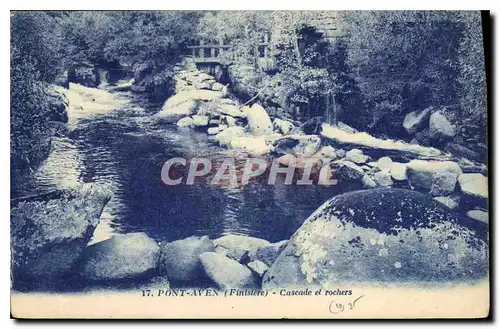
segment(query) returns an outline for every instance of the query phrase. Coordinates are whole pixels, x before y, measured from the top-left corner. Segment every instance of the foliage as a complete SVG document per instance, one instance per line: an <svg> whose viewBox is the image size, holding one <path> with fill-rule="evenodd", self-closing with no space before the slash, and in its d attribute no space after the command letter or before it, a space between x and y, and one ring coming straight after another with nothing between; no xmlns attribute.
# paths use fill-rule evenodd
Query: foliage
<svg viewBox="0 0 500 329"><path fill-rule="evenodd" d="M53 32L53 24L50 16L44 13L18 12L11 15L11 117L10 125L11 135L11 157L13 186L26 173L35 168L48 153L50 142L50 136L47 118L50 117L51 106L45 91L48 82L52 81L57 74L59 67L59 57L56 45L56 36Z"/></svg>

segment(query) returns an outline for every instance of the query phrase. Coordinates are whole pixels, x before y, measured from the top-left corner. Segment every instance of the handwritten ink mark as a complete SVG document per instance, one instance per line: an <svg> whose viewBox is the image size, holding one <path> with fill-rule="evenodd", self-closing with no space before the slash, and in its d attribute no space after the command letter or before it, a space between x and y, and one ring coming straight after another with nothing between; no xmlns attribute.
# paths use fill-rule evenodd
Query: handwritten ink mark
<svg viewBox="0 0 500 329"><path fill-rule="evenodd" d="M343 312L346 308L344 304L342 303L337 302L334 300L332 301L331 301L329 305L329 309L330 313L335 314L337 314ZM353 301L348 303L347 306L347 307L349 310L353 310L356 304L364 295L361 295Z"/></svg>

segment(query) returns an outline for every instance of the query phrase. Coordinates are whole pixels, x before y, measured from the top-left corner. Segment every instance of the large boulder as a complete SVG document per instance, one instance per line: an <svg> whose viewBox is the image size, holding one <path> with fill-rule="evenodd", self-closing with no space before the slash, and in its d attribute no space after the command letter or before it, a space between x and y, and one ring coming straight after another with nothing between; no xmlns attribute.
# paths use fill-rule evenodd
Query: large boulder
<svg viewBox="0 0 500 329"><path fill-rule="evenodd" d="M327 286L335 286L339 284L393 284L402 283L466 281L485 278L488 274L488 249L484 225L478 228L467 219L454 217L444 205L423 194L403 189L381 189L357 191L343 194L332 198L319 207L294 234L286 247L265 275L263 281L263 289L273 289L279 287L316 285Z"/></svg>
<svg viewBox="0 0 500 329"><path fill-rule="evenodd" d="M207 252L200 255L200 261L208 277L214 281L221 290L236 288L257 288L257 279L251 270L246 266L241 264L236 261L218 253L212 252Z"/></svg>
<svg viewBox="0 0 500 329"><path fill-rule="evenodd" d="M206 277L199 260L200 255L205 252L212 252L216 250L211 240L206 236L199 237L195 236L180 240L161 244L161 249L159 265L159 269L161 273L167 276L169 280L185 282L193 282L198 279Z"/></svg>
<svg viewBox="0 0 500 329"><path fill-rule="evenodd" d="M121 235L115 235L108 239L97 243L90 246L85 249L82 259L82 275L88 279L102 281L143 277L154 274L158 261L160 250L158 244L144 233L140 232Z"/></svg>
<svg viewBox="0 0 500 329"><path fill-rule="evenodd" d="M254 104L253 106L246 109L246 114L248 122L248 125L252 134L256 136L269 135L273 134L273 125L271 121L269 116L263 107L258 104Z"/></svg>
<svg viewBox="0 0 500 329"><path fill-rule="evenodd" d="M431 138L434 139L445 140L449 140L453 138L456 134L456 129L442 113L438 111L433 113L430 117L429 122L429 133Z"/></svg>
<svg viewBox="0 0 500 329"><path fill-rule="evenodd" d="M410 134L413 134L422 128L426 126L427 122L428 119L431 113L432 108L430 107L420 111L414 111L407 114L404 119L403 124L404 129Z"/></svg>
<svg viewBox="0 0 500 329"><path fill-rule="evenodd" d="M450 161L433 161L417 160L413 160L406 164L408 178L412 186L420 190L427 192L431 191L432 185L432 176L436 173L452 173L457 177L463 173L460 167L457 163Z"/></svg>
<svg viewBox="0 0 500 329"><path fill-rule="evenodd" d="M85 184L73 189L54 192L50 194L12 200L11 207L11 231L12 273L15 279L19 278L50 279L66 274L70 271L81 255L85 247L90 240L97 225L104 207L110 199L111 193L105 187L92 184Z"/></svg>

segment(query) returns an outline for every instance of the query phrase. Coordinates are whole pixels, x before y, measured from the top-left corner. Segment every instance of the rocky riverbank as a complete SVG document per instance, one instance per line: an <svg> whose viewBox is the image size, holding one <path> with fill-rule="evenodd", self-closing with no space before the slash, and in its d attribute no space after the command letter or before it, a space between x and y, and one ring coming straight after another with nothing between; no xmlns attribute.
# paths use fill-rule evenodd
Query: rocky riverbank
<svg viewBox="0 0 500 329"><path fill-rule="evenodd" d="M379 139L354 129L342 123L335 127L313 120L305 123L295 122L277 117L272 119L263 107L256 103L252 105L240 103L231 97L226 87L217 82L213 76L199 70L189 61L184 67L179 67L176 74L176 93L165 102L161 110L156 116L159 124L175 124L181 129L197 129L210 135L214 143L218 143L221 147L240 151L252 156L267 156L279 158L281 164L285 166L294 161L299 168L307 158L315 158L318 168L329 162L331 176L341 185L345 182L356 183L363 189L370 189L380 187L399 187L428 194L454 211L460 211L475 220L487 221L488 215L487 211L488 183L486 166L464 157L458 157L450 153L441 151L435 148L401 141ZM430 113L439 113L428 110L429 114L412 117L405 121L404 126L412 131L417 131L424 123L425 118L429 119ZM439 120L435 119L431 122L436 139L451 129L446 121L441 128Z"/></svg>
<svg viewBox="0 0 500 329"><path fill-rule="evenodd" d="M156 126L176 125L178 129L194 129L206 133L214 144L244 156L278 158L284 168L294 162L300 167L307 159L314 158L318 167L327 166L333 182L317 182L321 184L355 184L361 190L334 197L318 208L288 240L278 242L231 234L215 239L205 236L194 236L174 241L156 240L141 232L115 235L103 241L88 245L109 196L102 187L84 185L43 200L34 199L17 200L12 209L13 271L15 280L56 280L69 276L78 281L117 284L125 282L141 282L147 285L197 286L204 285L220 288L269 288L286 286L316 284L326 285L355 280L376 283L436 280L448 281L481 279L487 274L488 180L485 166L432 148L398 141L377 139L343 124L333 127L315 120L303 123L270 116L260 104L243 104L232 98L226 86L220 84L211 76L190 66L176 70L176 93L165 102L160 112L152 116ZM108 91L72 85L66 93L68 97L69 124L83 116L104 114L127 102L126 98L110 97ZM432 253L432 259L421 257Z"/></svg>

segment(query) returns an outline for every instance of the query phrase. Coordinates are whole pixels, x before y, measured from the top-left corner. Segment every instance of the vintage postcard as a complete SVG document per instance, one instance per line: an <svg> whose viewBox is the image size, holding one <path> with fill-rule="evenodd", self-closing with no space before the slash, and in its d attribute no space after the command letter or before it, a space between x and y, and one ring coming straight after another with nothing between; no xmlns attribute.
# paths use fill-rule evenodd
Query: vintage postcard
<svg viewBox="0 0 500 329"><path fill-rule="evenodd" d="M490 314L488 164L488 113L484 32L489 25L489 13L476 11L10 11L11 89L10 93L11 183L11 315L18 319L61 318L225 319L455 318L485 318Z"/></svg>

